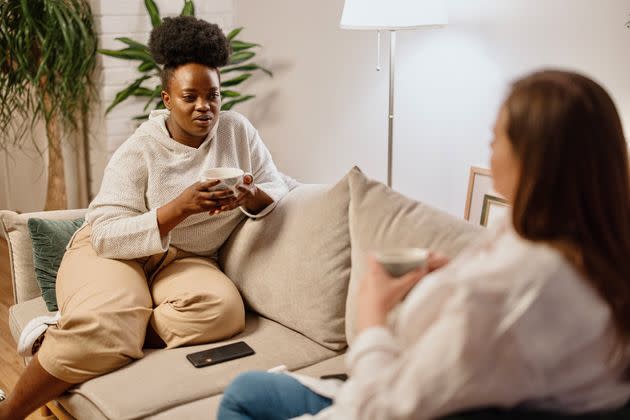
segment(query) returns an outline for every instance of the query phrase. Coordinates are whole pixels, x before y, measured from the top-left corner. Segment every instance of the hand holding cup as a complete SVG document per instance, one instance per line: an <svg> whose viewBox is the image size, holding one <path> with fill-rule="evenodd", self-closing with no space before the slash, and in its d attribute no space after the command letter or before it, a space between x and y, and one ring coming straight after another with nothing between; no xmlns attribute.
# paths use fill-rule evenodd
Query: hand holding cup
<svg viewBox="0 0 630 420"><path fill-rule="evenodd" d="M426 266L430 253L427 249L419 248L392 248L374 252L374 257L392 277L400 277L412 270Z"/></svg>
<svg viewBox="0 0 630 420"><path fill-rule="evenodd" d="M210 210L210 215L232 210L241 205L251 196L255 193L255 188L252 175L238 168L221 167L206 170L202 176L202 182L210 182L208 189L209 192L219 199L216 203L215 208Z"/></svg>

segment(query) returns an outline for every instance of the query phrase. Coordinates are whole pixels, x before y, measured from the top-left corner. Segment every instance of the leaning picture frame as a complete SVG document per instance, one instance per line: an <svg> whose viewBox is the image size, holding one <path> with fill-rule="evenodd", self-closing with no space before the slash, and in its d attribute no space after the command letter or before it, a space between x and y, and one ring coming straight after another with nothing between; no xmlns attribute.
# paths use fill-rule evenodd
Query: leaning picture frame
<svg viewBox="0 0 630 420"><path fill-rule="evenodd" d="M503 219L508 212L510 207L508 201L501 197L489 194L484 194L480 221L480 225L491 228L499 221Z"/></svg>
<svg viewBox="0 0 630 420"><path fill-rule="evenodd" d="M469 177L464 214L464 219L478 224L480 223L483 203L484 194L492 192L492 179L490 170L482 167L472 166L469 172Z"/></svg>

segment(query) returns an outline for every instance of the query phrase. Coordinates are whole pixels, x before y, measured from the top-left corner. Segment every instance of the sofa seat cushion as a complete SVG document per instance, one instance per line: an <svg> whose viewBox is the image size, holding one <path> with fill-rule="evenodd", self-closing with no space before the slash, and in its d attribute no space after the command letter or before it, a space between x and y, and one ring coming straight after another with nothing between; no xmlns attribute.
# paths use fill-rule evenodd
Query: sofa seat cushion
<svg viewBox="0 0 630 420"><path fill-rule="evenodd" d="M151 415L219 394L239 373L250 370L266 370L282 364L293 370L308 366L338 355L335 351L330 350L302 335L275 322L248 312L245 330L231 339L216 343L165 350L146 350L144 358L116 371L91 380L70 390L70 394L59 400L64 408L73 416L80 419L87 418L132 419ZM203 368L194 368L186 358L187 354L241 340L245 341L255 350L255 355ZM33 317L48 313L41 297L13 306L10 310L13 336L18 337L23 327ZM206 418L206 413L199 413L199 418Z"/></svg>
<svg viewBox="0 0 630 420"><path fill-rule="evenodd" d="M206 398L173 408L148 418L152 420L189 419L195 419L199 418L200 412L204 414L203 418L212 419L216 418L223 393L210 397ZM317 377L324 375L339 373L343 373L346 371L344 361L346 357L342 354L309 366L295 371L295 373Z"/></svg>
<svg viewBox="0 0 630 420"><path fill-rule="evenodd" d="M147 420L179 420L216 419L219 407L223 394L219 394L170 409L160 413L144 418Z"/></svg>
<svg viewBox="0 0 630 420"><path fill-rule="evenodd" d="M347 373L345 362L345 354L341 354L323 361L301 369L295 371L294 373L310 376L317 378L326 375L334 374Z"/></svg>

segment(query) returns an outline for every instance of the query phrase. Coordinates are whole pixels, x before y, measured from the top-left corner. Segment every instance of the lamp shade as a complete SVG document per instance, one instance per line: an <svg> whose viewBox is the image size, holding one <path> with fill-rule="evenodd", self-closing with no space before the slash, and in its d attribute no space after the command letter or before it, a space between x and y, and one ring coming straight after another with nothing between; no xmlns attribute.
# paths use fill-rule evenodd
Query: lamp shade
<svg viewBox="0 0 630 420"><path fill-rule="evenodd" d="M345 0L343 12L340 24L341 28L346 29L387 30L416 29L427 27L434 27L446 25L448 21L444 0Z"/></svg>

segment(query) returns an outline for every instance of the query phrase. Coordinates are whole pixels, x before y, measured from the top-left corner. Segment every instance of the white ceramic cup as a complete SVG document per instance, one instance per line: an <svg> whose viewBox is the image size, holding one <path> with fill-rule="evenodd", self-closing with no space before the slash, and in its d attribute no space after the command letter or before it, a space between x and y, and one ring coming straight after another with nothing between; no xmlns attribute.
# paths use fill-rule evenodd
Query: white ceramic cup
<svg viewBox="0 0 630 420"><path fill-rule="evenodd" d="M393 248L374 252L373 254L375 258L385 269L389 274L395 277L399 277L417 268L424 266L428 260L429 250L421 248Z"/></svg>
<svg viewBox="0 0 630 420"><path fill-rule="evenodd" d="M223 189L229 189L237 196L240 192L236 187L243 183L243 178L247 175L251 175L238 168L226 167L218 167L205 170L202 175L200 181L214 181L218 180L221 181L218 185L211 187L208 191L215 191Z"/></svg>

